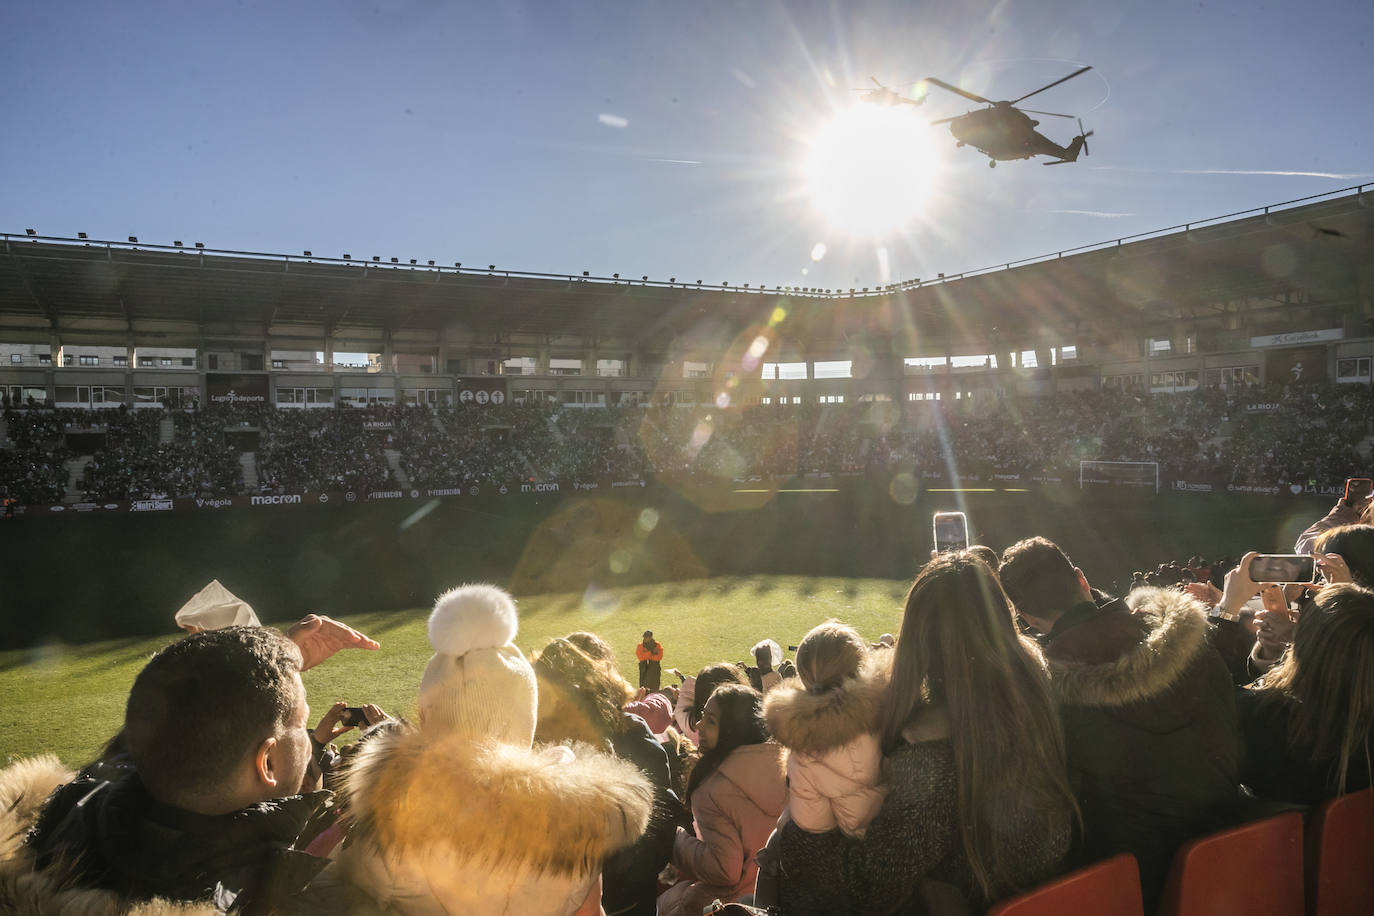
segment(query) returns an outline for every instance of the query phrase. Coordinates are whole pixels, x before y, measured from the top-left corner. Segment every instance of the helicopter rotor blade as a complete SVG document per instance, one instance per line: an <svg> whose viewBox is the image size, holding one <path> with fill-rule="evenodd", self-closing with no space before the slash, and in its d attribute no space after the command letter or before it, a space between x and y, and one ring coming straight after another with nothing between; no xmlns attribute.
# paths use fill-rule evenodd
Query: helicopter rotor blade
<svg viewBox="0 0 1374 916"><path fill-rule="evenodd" d="M1091 131L1084 132L1081 118L1077 121L1080 131L1080 135L1083 139L1083 152L1085 156L1090 155L1088 147L1087 138L1094 133Z"/></svg>
<svg viewBox="0 0 1374 916"><path fill-rule="evenodd" d="M881 89L887 89L884 85L875 78L877 77L870 76L870 80L878 87Z"/></svg>
<svg viewBox="0 0 1374 916"><path fill-rule="evenodd" d="M964 97L972 101L984 104L994 104L990 100L964 90L934 77L927 77L923 81L940 87L946 90Z"/></svg>
<svg viewBox="0 0 1374 916"><path fill-rule="evenodd" d="M965 116L963 115L959 115L930 122L931 127L949 123Z"/></svg>
<svg viewBox="0 0 1374 916"><path fill-rule="evenodd" d="M1035 110L1018 108L1016 109L1028 113L1059 117L1072 119L1077 116L1072 115Z"/></svg>
<svg viewBox="0 0 1374 916"><path fill-rule="evenodd" d="M1014 105L1026 99L1056 86L1082 74L1092 69L1092 66L1085 66L1079 70L1023 96L1019 98L1012 100L1010 104Z"/></svg>

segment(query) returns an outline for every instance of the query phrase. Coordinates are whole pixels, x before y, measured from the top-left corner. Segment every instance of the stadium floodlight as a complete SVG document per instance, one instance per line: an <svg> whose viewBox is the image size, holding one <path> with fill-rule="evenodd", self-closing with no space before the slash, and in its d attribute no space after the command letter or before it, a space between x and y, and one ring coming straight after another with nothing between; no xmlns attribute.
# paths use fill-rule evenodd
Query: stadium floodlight
<svg viewBox="0 0 1374 916"><path fill-rule="evenodd" d="M409 260L410 265L416 265L418 260L413 258Z"/></svg>
<svg viewBox="0 0 1374 916"><path fill-rule="evenodd" d="M589 275L589 271L585 270L582 271L582 276L584 277L588 277Z"/></svg>
<svg viewBox="0 0 1374 916"><path fill-rule="evenodd" d="M944 279L945 275L942 271L937 275L938 279Z"/></svg>
<svg viewBox="0 0 1374 916"><path fill-rule="evenodd" d="M195 242L194 245L195 248L203 250L205 246L203 242Z"/></svg>
<svg viewBox="0 0 1374 916"><path fill-rule="evenodd" d="M303 256L308 258L314 256L310 250L303 250Z"/></svg>
<svg viewBox="0 0 1374 916"><path fill-rule="evenodd" d="M454 262L454 267L457 268L461 268L461 262Z"/></svg>
<svg viewBox="0 0 1374 916"><path fill-rule="evenodd" d="M641 277L642 281L647 282L648 280L648 275L644 275Z"/></svg>
<svg viewBox="0 0 1374 916"><path fill-rule="evenodd" d="M397 258L395 257L390 257L390 262L394 264L399 263Z"/></svg>
<svg viewBox="0 0 1374 916"><path fill-rule="evenodd" d="M675 277L670 277L669 284L677 282Z"/></svg>
<svg viewBox="0 0 1374 916"><path fill-rule="evenodd" d="M372 256L372 261L375 262L380 262L380 257L378 256Z"/></svg>
<svg viewBox="0 0 1374 916"><path fill-rule="evenodd" d="M435 262L432 258L427 261L427 266L435 266Z"/></svg>
<svg viewBox="0 0 1374 916"><path fill-rule="evenodd" d="M128 238L129 243L138 244L138 237L130 235Z"/></svg>
<svg viewBox="0 0 1374 916"><path fill-rule="evenodd" d="M613 279L619 279L619 275L617 271L616 273L613 273Z"/></svg>
<svg viewBox="0 0 1374 916"><path fill-rule="evenodd" d="M36 236L36 230L32 228L25 229L28 236Z"/></svg>
<svg viewBox="0 0 1374 916"><path fill-rule="evenodd" d="M179 240L174 240L173 245L179 248L183 247L183 243Z"/></svg>
<svg viewBox="0 0 1374 916"><path fill-rule="evenodd" d="M702 283L702 282L699 278L696 282L696 285L700 286Z"/></svg>
<svg viewBox="0 0 1374 916"><path fill-rule="evenodd" d="M493 264L489 264L488 269L489 270L495 270L496 268L497 267Z"/></svg>
<svg viewBox="0 0 1374 916"><path fill-rule="evenodd" d="M78 238L83 240L88 238L87 232L80 232L80 230L77 234Z"/></svg>
<svg viewBox="0 0 1374 916"><path fill-rule="evenodd" d="M344 260L351 260L351 254L345 253L342 256Z"/></svg>

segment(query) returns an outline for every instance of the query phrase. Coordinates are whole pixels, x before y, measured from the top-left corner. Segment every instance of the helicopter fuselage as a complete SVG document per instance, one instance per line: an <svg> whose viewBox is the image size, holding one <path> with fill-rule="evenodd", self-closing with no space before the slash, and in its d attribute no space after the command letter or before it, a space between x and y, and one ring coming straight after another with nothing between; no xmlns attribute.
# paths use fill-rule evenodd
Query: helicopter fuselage
<svg viewBox="0 0 1374 916"><path fill-rule="evenodd" d="M1005 160L1025 159L1040 155L1052 156L1060 159L1073 158L1069 149L1056 144L1034 129L1039 123L1021 111L1006 104L994 104L993 106L972 111L949 122L950 133L961 143L974 147L993 160Z"/></svg>

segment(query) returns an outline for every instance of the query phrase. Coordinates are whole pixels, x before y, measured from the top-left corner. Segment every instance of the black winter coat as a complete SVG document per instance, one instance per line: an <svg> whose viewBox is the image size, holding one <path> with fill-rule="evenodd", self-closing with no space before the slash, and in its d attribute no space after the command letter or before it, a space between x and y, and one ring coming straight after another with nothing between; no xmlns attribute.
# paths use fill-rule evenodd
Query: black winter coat
<svg viewBox="0 0 1374 916"><path fill-rule="evenodd" d="M134 901L159 897L177 901L212 901L220 912L253 913L274 911L302 890L327 861L298 851L293 847L313 817L329 803L329 792L266 801L223 816L205 816L167 806L153 799L130 768L98 763L52 795L27 839L38 871L58 868L73 885L109 890Z"/></svg>
<svg viewBox="0 0 1374 916"><path fill-rule="evenodd" d="M1209 643L1205 608L1185 593L1159 589L1141 589L1130 594L1130 605L1118 599L1099 606L1087 601L1065 612L1043 642L1053 693L1060 705L1070 773L1080 800L1085 832L1079 854L1082 861L1095 861L1123 851L1137 856L1148 911L1160 890L1175 848L1187 839L1219 827L1233 816L1237 798L1240 745L1231 675L1224 660Z"/></svg>
<svg viewBox="0 0 1374 916"><path fill-rule="evenodd" d="M1247 690L1237 690L1237 708L1245 749L1241 774L1241 781L1262 799L1309 805L1315 805L1338 794L1338 766L1336 760L1319 757L1313 748L1295 744L1290 738L1292 718L1298 707L1298 701L1275 689ZM1349 760L1344 791L1352 792L1368 788L1371 784L1369 761L1362 748L1357 748ZM1366 739L1374 746L1374 734Z"/></svg>

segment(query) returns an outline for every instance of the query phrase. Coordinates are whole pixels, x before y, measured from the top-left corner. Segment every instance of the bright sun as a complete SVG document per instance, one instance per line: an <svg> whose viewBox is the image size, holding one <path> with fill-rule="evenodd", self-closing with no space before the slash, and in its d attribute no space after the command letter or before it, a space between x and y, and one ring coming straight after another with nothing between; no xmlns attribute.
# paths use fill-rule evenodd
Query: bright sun
<svg viewBox="0 0 1374 916"><path fill-rule="evenodd" d="M895 231L920 216L941 163L930 125L907 110L857 103L817 130L810 140L803 173L810 201L833 227L852 235L877 237Z"/></svg>

